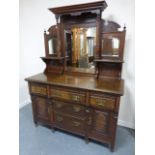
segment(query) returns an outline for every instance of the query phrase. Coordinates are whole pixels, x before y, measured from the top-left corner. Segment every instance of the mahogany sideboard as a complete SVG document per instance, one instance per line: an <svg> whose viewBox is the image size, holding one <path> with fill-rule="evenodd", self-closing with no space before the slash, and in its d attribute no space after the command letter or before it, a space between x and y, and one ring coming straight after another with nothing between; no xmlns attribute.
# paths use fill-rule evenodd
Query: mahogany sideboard
<svg viewBox="0 0 155 155"><path fill-rule="evenodd" d="M33 115L34 123L36 124L40 122L51 126L52 129L56 128L65 130L85 137L85 140L92 139L99 141L103 143L107 143L113 151L115 141L115 137L117 122L118 113L120 100L120 96L123 95L123 88L124 80L112 80L106 79L97 80L96 78L88 76L66 75L46 75L43 73L41 73L26 79L29 85L29 90L31 97L32 101Z"/></svg>
<svg viewBox="0 0 155 155"><path fill-rule="evenodd" d="M87 143L89 139L95 140L108 145L111 150L114 151L115 138L120 101L120 97L123 95L124 87L124 81L121 77L122 69L125 38L126 28L124 27L123 31L119 31L120 25L115 22L105 20L101 18L102 11L107 7L107 3L103 0L98 2L61 7L48 9L55 14L57 23L44 32L45 56L41 58L46 66L44 72L27 78L29 88L32 104L33 118L35 125L39 124L49 125L53 130L58 129L84 137Z"/></svg>

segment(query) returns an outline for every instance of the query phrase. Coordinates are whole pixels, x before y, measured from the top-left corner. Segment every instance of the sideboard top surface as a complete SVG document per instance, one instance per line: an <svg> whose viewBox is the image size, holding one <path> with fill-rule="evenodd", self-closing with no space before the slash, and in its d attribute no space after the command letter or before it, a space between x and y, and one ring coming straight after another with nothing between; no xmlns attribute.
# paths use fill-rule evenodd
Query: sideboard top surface
<svg viewBox="0 0 155 155"><path fill-rule="evenodd" d="M78 88L86 90L97 91L101 92L106 93L117 95L123 95L124 89L123 90L124 84L124 80L120 79L110 79L106 78L100 79L96 79L95 77L85 76L69 75L65 74L61 75L49 74L40 73L38 74L27 78L24 80L31 82L36 82L53 85L58 86L62 86L74 88L78 89Z"/></svg>

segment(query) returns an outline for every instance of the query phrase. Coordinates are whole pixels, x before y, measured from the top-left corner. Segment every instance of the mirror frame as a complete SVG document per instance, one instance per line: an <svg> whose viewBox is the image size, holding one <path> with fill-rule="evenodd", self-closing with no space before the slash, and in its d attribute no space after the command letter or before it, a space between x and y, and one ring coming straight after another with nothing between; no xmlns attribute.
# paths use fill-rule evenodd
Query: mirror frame
<svg viewBox="0 0 155 155"><path fill-rule="evenodd" d="M123 60L124 47L125 39L125 35L126 31L124 30L122 31L112 32L108 32L102 33L101 41L105 39L108 39L110 37L114 38L118 38L120 42L119 44L118 53L118 57L114 57L109 55L105 56L102 55L102 44L101 47L101 56L100 54L101 58L103 58L118 59Z"/></svg>
<svg viewBox="0 0 155 155"><path fill-rule="evenodd" d="M57 56L57 50L56 53L52 54L49 53L49 48L48 41L52 38L57 38L58 41L57 31L57 27L58 26L54 25L50 27L47 31L48 32L44 31L44 36L45 50L45 56L48 57L52 56L55 57Z"/></svg>
<svg viewBox="0 0 155 155"><path fill-rule="evenodd" d="M64 32L64 39L65 37L64 42L64 46L65 56L67 54L66 51L66 50L67 46L66 48L67 44L65 34L65 30L67 33L68 30L71 31L71 29L76 28L89 28L87 29L91 28L95 28L96 30L96 23L94 22L95 23L83 24L84 23L80 24L75 24L69 25L65 25ZM66 61L66 67L71 67L82 68L80 67L72 66L68 66ZM93 56L94 58L92 59L95 59L96 47L95 48L94 55ZM95 32L95 36L96 38L96 34ZM88 67L87 69L89 69Z"/></svg>
<svg viewBox="0 0 155 155"><path fill-rule="evenodd" d="M63 28L61 32L61 36L63 36L63 39L61 40L62 44L62 48L63 54L66 58L66 45L65 34L65 30L71 30L73 28L88 28L95 27L96 29L96 48L94 54L95 52L94 58L95 60L97 54L99 58L99 40L100 34L98 29L99 25L99 21L96 19L100 19L101 18L97 15L99 14L92 13L87 15L89 16L88 17L89 18L85 17L86 13L83 18L83 14L75 16L74 17L73 15L73 20L68 20L66 21L62 19L62 22L61 22L63 26ZM67 63L67 59L65 59L64 64L65 70L69 69L70 68L72 67L70 66L68 66ZM77 22L74 18L76 18L76 17L80 19ZM75 67L72 68L76 68L76 70L80 69L81 68ZM91 14L92 16L91 18L89 17ZM95 70L94 71L95 73Z"/></svg>

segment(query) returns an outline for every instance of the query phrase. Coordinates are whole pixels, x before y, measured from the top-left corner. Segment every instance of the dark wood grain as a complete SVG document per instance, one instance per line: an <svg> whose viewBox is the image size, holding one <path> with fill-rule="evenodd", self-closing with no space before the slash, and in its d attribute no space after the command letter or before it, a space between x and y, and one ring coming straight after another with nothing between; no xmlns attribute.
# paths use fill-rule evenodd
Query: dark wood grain
<svg viewBox="0 0 155 155"><path fill-rule="evenodd" d="M44 73L40 73L25 79L28 83L32 104L33 120L36 126L39 122L44 125L49 125L53 129L59 129L71 133L85 137L86 142L91 139L107 144L112 151L114 150L116 129L120 103L120 98L124 93L124 81L121 77L123 61L126 28L122 31L117 31L120 26L117 22L101 19L102 12L107 6L105 0L91 3L61 7L53 8L48 9L55 14L56 20L56 25L51 26L47 31L44 31L45 56L41 57L46 66ZM69 59L66 53L66 40L64 32L69 32L71 35L71 29L76 27L77 28L85 28L96 27L96 44L94 54L90 59L95 65L95 67L86 69L86 68L69 67L68 65ZM101 40L110 36L118 37L120 39L119 58L114 58L111 56L102 56ZM57 41L56 50L53 54L49 54L48 40L54 37Z"/></svg>
<svg viewBox="0 0 155 155"><path fill-rule="evenodd" d="M50 11L57 15L67 14L77 12L81 12L79 13L83 12L86 12L96 10L100 9L98 10L104 11L104 10L107 6L106 0L105 2L104 0L102 1L91 3L82 4L74 5L66 6L53 8L49 8Z"/></svg>
<svg viewBox="0 0 155 155"><path fill-rule="evenodd" d="M124 81L120 79L111 79L107 78L97 79L94 77L89 77L85 76L81 77L82 76L66 75L67 74L60 75L52 74L54 75L41 73L39 74L38 74L28 78L26 78L26 81L41 83L48 84L56 86L63 86L71 88L77 88L85 90L89 90L101 92L108 93L116 95L123 95L124 89L123 91L124 85Z"/></svg>

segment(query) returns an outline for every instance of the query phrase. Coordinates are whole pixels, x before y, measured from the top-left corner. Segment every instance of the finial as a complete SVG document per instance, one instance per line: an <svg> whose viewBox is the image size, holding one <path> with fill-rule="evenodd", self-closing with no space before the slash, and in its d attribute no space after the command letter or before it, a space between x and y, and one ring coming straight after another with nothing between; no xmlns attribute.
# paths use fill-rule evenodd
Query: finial
<svg viewBox="0 0 155 155"><path fill-rule="evenodd" d="M126 31L126 25L124 24L123 30Z"/></svg>
<svg viewBox="0 0 155 155"><path fill-rule="evenodd" d="M46 33L46 29L44 27L44 33Z"/></svg>

